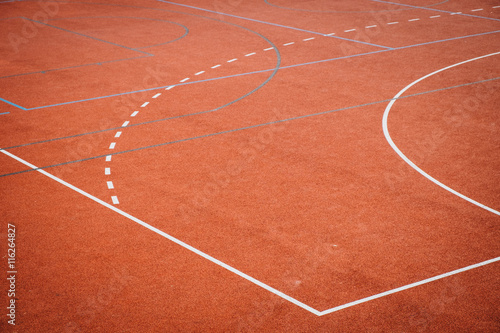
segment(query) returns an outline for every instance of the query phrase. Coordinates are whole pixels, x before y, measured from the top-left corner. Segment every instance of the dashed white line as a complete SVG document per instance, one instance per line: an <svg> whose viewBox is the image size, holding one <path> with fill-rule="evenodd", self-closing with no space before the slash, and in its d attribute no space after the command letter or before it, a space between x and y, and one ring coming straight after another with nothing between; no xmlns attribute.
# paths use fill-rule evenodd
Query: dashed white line
<svg viewBox="0 0 500 333"><path fill-rule="evenodd" d="M438 18L442 16L440 15L436 15L434 16L430 16L431 19L436 18Z"/></svg>
<svg viewBox="0 0 500 333"><path fill-rule="evenodd" d="M119 131L115 134L115 138L119 138L121 136L122 132L120 131Z"/></svg>
<svg viewBox="0 0 500 333"><path fill-rule="evenodd" d="M248 57L257 54L254 52L248 54L246 54L245 57Z"/></svg>
<svg viewBox="0 0 500 333"><path fill-rule="evenodd" d="M179 81L182 82L182 83L187 81L191 78L185 78Z"/></svg>
<svg viewBox="0 0 500 333"><path fill-rule="evenodd" d="M220 64L210 67L213 69L217 68L221 66Z"/></svg>
<svg viewBox="0 0 500 333"><path fill-rule="evenodd" d="M311 37L309 38L303 39L303 41L308 41L316 39L314 38L316 37Z"/></svg>
<svg viewBox="0 0 500 333"><path fill-rule="evenodd" d="M233 59L226 61L229 63L239 60L237 58L233 58Z"/></svg>
<svg viewBox="0 0 500 333"><path fill-rule="evenodd" d="M110 162L112 158L112 155L107 155L106 158L106 162Z"/></svg>
<svg viewBox="0 0 500 333"><path fill-rule="evenodd" d="M155 99L157 98L162 95L161 94L161 93L158 93L151 98Z"/></svg>
<svg viewBox="0 0 500 333"><path fill-rule="evenodd" d="M421 20L418 18L414 18L416 19L412 19L408 20L409 22Z"/></svg>
<svg viewBox="0 0 500 333"><path fill-rule="evenodd" d="M108 189L114 189L114 186L112 181L107 181L107 185Z"/></svg>
<svg viewBox="0 0 500 333"><path fill-rule="evenodd" d="M351 29L347 30L344 30L344 32L351 32L357 30L355 29Z"/></svg>
<svg viewBox="0 0 500 333"><path fill-rule="evenodd" d="M146 107L149 103L150 102L146 102L142 105L141 106L142 108Z"/></svg>
<svg viewBox="0 0 500 333"><path fill-rule="evenodd" d="M400 22L388 22L390 23L386 23L389 25L397 24Z"/></svg>
<svg viewBox="0 0 500 333"><path fill-rule="evenodd" d="M109 167L107 168L105 168L105 175L110 175L111 173L111 171Z"/></svg>
<svg viewBox="0 0 500 333"><path fill-rule="evenodd" d="M116 145L116 142L112 142L109 147L109 149L114 149Z"/></svg>
<svg viewBox="0 0 500 333"><path fill-rule="evenodd" d="M139 111L135 111L129 116L134 117L139 113Z"/></svg>
<svg viewBox="0 0 500 333"><path fill-rule="evenodd" d="M118 196L113 196L111 197L112 199L113 204L117 205L118 203L119 205L119 201L117 197Z"/></svg>
<svg viewBox="0 0 500 333"><path fill-rule="evenodd" d="M294 42L291 42L283 44L283 46L288 46L296 43Z"/></svg>
<svg viewBox="0 0 500 333"><path fill-rule="evenodd" d="M494 6L491 8L496 8L494 9L499 8L500 8L500 6Z"/></svg>
<svg viewBox="0 0 500 333"><path fill-rule="evenodd" d="M369 26L365 26L365 28L373 28L378 26L376 25L373 25Z"/></svg>
<svg viewBox="0 0 500 333"><path fill-rule="evenodd" d="M453 12L455 13L450 13L450 15L453 15L462 14L462 12Z"/></svg>
<svg viewBox="0 0 500 333"><path fill-rule="evenodd" d="M166 88L165 89L165 90L169 90L175 87L175 85L171 85L173 86L170 86Z"/></svg>
<svg viewBox="0 0 500 333"><path fill-rule="evenodd" d="M334 33L331 33L327 34L327 36L332 36L336 34Z"/></svg>
<svg viewBox="0 0 500 333"><path fill-rule="evenodd" d="M480 8L478 9L470 10L473 12L482 11L483 9L484 8Z"/></svg>
<svg viewBox="0 0 500 333"><path fill-rule="evenodd" d="M205 71L201 71L195 74L197 76L202 74L206 72Z"/></svg>
<svg viewBox="0 0 500 333"><path fill-rule="evenodd" d="M274 48L272 47L264 49L264 51L272 50Z"/></svg>
<svg viewBox="0 0 500 333"><path fill-rule="evenodd" d="M127 125L131 122L128 121L125 121L122 126L123 127L129 126Z"/></svg>

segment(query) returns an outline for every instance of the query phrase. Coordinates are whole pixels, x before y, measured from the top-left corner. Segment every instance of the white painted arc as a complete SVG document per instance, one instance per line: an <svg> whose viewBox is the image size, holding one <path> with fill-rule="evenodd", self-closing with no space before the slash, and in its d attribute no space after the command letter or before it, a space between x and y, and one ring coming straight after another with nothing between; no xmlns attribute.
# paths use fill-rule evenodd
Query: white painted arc
<svg viewBox="0 0 500 333"><path fill-rule="evenodd" d="M500 54L500 52L493 53L471 59L437 70L418 79L407 86L398 93L394 97L389 103L384 112L382 123L383 131L386 139L395 152L408 164L414 169L426 178L433 182L437 185L459 197L475 205L500 216L500 212L476 201L456 191L435 179L420 168L401 152L401 151L394 143L389 133L388 126L388 116L391 109L394 104L402 94L416 84L434 75L444 71L467 63Z"/></svg>

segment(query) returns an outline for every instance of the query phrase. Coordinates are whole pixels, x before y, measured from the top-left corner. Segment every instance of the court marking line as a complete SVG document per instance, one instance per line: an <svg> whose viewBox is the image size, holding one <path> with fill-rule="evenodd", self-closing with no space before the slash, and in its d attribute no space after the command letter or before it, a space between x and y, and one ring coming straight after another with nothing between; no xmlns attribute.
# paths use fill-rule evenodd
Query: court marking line
<svg viewBox="0 0 500 333"><path fill-rule="evenodd" d="M470 270L496 262L500 259L500 257L495 258L452 271L384 292L380 293L352 302L348 303L322 311L319 311L276 289L211 256L166 233L159 229L117 208L65 181L45 171L9 152L0 148L0 152L59 183L97 203L144 227L194 253L227 270L264 289L288 301L317 316L322 316L350 307L403 291L412 288ZM112 197L113 203L118 202L117 197Z"/></svg>
<svg viewBox="0 0 500 333"><path fill-rule="evenodd" d="M496 55L500 55L500 52L497 52L485 55L464 61L442 68L424 76L412 82L395 95L388 104L385 110L382 121L382 126L385 138L391 147L406 163L423 176L440 187L453 194L477 206L500 216L500 212L476 201L464 195L442 183L428 174L420 168L407 157L401 151L392 140L388 128L388 118L390 110L397 100L409 89L418 83L430 77L447 70L461 65Z"/></svg>
<svg viewBox="0 0 500 333"><path fill-rule="evenodd" d="M244 127L213 133L206 134L194 137L186 138L157 144L149 146L145 146L128 150L127 150L95 156L78 160L69 161L51 165L40 167L42 169L46 169L71 164L83 162L106 157L109 155L119 155L174 144L220 135L272 125L284 122L292 121L343 111L390 102L391 99L377 101L336 109L284 119L266 123L262 123ZM452 89L470 86L481 83L496 81L500 80L500 76L495 78L472 82L449 87L432 90L400 97L400 99L404 99L447 90ZM29 169L6 174L0 174L0 178L34 171L36 170ZM24 145L2 148L6 150L27 146ZM180 118L185 116L177 116L163 119L161 121ZM197 114L203 114L212 111L204 111ZM158 122L156 121L151 121L143 124ZM137 126L140 124L132 125L129 127Z"/></svg>
<svg viewBox="0 0 500 333"><path fill-rule="evenodd" d="M306 310L316 315L320 315L320 311L313 308L260 281L221 261L168 234L161 230L141 220L94 196L71 184L41 169L19 157L1 148L0 152L27 166L32 169L37 171L64 186L107 208L132 221L167 239L188 250L231 272L260 287Z"/></svg>
<svg viewBox="0 0 500 333"><path fill-rule="evenodd" d="M427 10L444 13L450 14L454 12L452 12L444 10L437 9L430 7L424 7L405 4L381 0L369 0L371 1L381 3L396 5L400 6L404 6L418 9ZM456 13L459 15L476 18L491 20L496 21L500 21L500 19L497 19L488 17L469 14L459 13L460 14Z"/></svg>
<svg viewBox="0 0 500 333"><path fill-rule="evenodd" d="M305 32L313 34L325 36L324 34L317 32L279 24L250 18L214 11L208 9L182 4L164 0L157 0L155 1L173 5L185 7L198 10L236 18L268 25ZM387 46L370 43L357 40L350 39L338 36L329 36L332 38L348 41L355 43L363 44L385 49L393 49Z"/></svg>
<svg viewBox="0 0 500 333"><path fill-rule="evenodd" d="M280 69L291 68L326 62L351 58L385 52L395 51L403 49L417 47L450 41L476 37L499 33L500 29L492 31L462 36L455 37L427 42L398 47L390 50L379 50L340 57L320 60L316 61L285 66L280 67ZM6 100L0 97L0 100L25 111L29 111L42 109L66 105L91 101L108 98L116 97L131 94L162 89L168 90L177 85L171 85L167 88L164 87L166 86L149 88L140 90L90 98L48 105L29 108L26 108ZM273 69L267 69L265 70L261 70L219 77L183 83L178 85L193 84L223 79L248 75L257 74L275 70ZM213 69L221 66L221 64L210 67ZM273 48L269 48L265 50L270 50Z"/></svg>
<svg viewBox="0 0 500 333"><path fill-rule="evenodd" d="M487 263L489 263L493 262L498 261L499 258L494 258L496 259L492 259ZM6 153L8 153L6 151L2 150L0 150L1 151L5 154ZM327 311L331 311L330 310L326 310L321 313L326 313ZM43 173L45 172L41 172L44 170L36 170ZM480 264L472 265L473 266L481 265L481 262ZM472 266L467 266L470 267ZM111 208L113 208L112 206ZM357 304L359 304L358 302Z"/></svg>
<svg viewBox="0 0 500 333"><path fill-rule="evenodd" d="M77 35L97 41L105 43L136 52L141 53L148 56L154 56L154 54L125 46L115 43L104 40L94 37L80 33L63 28L53 25L39 21L33 20L25 17L21 17L24 19L30 21L34 23L38 23L43 25L57 29L70 33Z"/></svg>
<svg viewBox="0 0 500 333"><path fill-rule="evenodd" d="M328 314L370 301L393 294L413 288L419 286L457 274L471 270L477 268L499 261L500 257L495 258L478 263L449 272L416 282L381 293L371 296L352 302L351 302L326 310L320 312L319 316L322 316Z"/></svg>

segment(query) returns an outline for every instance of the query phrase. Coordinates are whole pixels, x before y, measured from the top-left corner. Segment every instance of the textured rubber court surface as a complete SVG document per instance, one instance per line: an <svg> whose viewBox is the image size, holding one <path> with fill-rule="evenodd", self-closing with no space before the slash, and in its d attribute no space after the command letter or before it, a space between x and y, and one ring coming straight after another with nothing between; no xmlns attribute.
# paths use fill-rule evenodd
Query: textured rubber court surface
<svg viewBox="0 0 500 333"><path fill-rule="evenodd" d="M498 332L500 328L499 266L500 252L500 0L309 0L174 0L105 0L101 1L0 1L0 224L2 332Z"/></svg>

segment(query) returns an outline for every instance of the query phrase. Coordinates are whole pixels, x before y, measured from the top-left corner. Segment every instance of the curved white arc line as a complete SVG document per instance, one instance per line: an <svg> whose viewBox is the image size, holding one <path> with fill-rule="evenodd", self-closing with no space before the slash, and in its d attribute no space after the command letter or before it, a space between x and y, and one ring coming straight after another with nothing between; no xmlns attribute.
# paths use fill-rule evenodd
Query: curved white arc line
<svg viewBox="0 0 500 333"><path fill-rule="evenodd" d="M392 107L397 100L403 93L416 84L429 77L454 67L473 61L500 54L500 52L497 52L471 59L452 65L446 67L424 76L413 82L400 91L390 102L386 108L383 117L382 123L384 135L386 139L395 152L408 164L419 173L437 185L459 197L475 205L500 216L500 212L476 201L456 191L437 180L425 172L416 165L408 158L407 158L395 144L390 135L388 129L387 121L389 113Z"/></svg>

